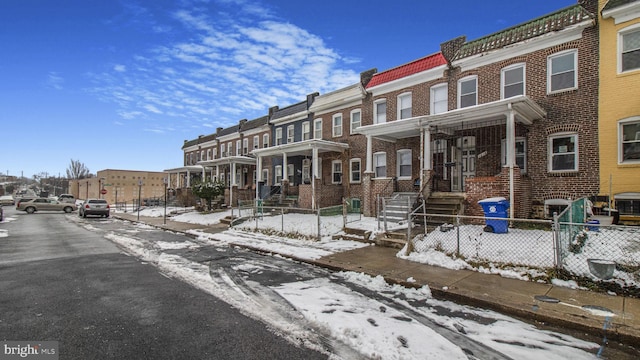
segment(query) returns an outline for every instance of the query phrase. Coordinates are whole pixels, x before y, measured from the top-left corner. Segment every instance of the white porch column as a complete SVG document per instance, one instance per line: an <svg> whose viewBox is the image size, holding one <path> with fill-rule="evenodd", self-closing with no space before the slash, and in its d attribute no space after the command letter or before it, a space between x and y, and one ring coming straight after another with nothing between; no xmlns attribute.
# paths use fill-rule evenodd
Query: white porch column
<svg viewBox="0 0 640 360"><path fill-rule="evenodd" d="M187 170L186 186L186 187L190 188L190 178L191 178L190 174L190 170L188 168Z"/></svg>
<svg viewBox="0 0 640 360"><path fill-rule="evenodd" d="M237 163L233 162L231 164L231 185L236 187L237 183L236 168L236 164Z"/></svg>
<svg viewBox="0 0 640 360"><path fill-rule="evenodd" d="M373 166L372 162L373 157L372 146L372 136L370 135L366 135L367 142L366 147L366 161L365 172L368 173L372 173L373 171Z"/></svg>
<svg viewBox="0 0 640 360"><path fill-rule="evenodd" d="M287 158L287 154L285 153L283 153L283 157L282 174L282 182L284 182L285 178L288 182L288 169Z"/></svg>
<svg viewBox="0 0 640 360"><path fill-rule="evenodd" d="M507 149L506 151L507 157L506 161L509 168L509 194L510 200L509 215L512 219L515 213L514 198L515 193L514 184L514 176L515 154L515 114L512 108L511 104L508 105L509 111L507 118L506 130Z"/></svg>
<svg viewBox="0 0 640 360"><path fill-rule="evenodd" d="M318 171L318 150L315 146L312 150L312 183L311 181L312 187L312 209L316 208L315 202L316 196L315 186L316 180L319 176Z"/></svg>
<svg viewBox="0 0 640 360"><path fill-rule="evenodd" d="M204 166L202 168L202 181L205 181L206 177L206 170Z"/></svg>
<svg viewBox="0 0 640 360"><path fill-rule="evenodd" d="M259 191L260 183L263 179L262 178L262 156L258 156L256 160L256 176L255 183L256 193L255 198L259 200Z"/></svg>
<svg viewBox="0 0 640 360"><path fill-rule="evenodd" d="M220 173L219 169L219 165L216 165L215 168L215 173L216 173L215 177L217 181L220 181L219 175Z"/></svg>
<svg viewBox="0 0 640 360"><path fill-rule="evenodd" d="M424 137L423 160L423 166L424 170L432 170L432 164L431 137L431 131L429 126L427 126L424 130Z"/></svg>

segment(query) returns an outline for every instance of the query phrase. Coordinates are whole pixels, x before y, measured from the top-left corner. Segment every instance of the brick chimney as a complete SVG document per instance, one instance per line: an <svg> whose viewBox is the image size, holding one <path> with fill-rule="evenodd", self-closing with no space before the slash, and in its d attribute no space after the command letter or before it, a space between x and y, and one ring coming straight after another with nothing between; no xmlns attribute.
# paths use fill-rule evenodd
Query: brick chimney
<svg viewBox="0 0 640 360"><path fill-rule="evenodd" d="M360 73L360 82L363 88L367 88L366 87L368 83L377 72L377 68L374 68L370 69Z"/></svg>
<svg viewBox="0 0 640 360"><path fill-rule="evenodd" d="M455 56L458 51L466 41L466 36L461 36L459 37L440 44L442 54L450 66Z"/></svg>

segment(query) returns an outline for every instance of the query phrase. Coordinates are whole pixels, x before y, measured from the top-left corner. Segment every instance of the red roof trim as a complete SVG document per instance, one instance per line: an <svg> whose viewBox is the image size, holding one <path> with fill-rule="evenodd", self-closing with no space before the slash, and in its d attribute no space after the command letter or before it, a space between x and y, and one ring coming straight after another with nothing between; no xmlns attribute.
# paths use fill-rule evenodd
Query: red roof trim
<svg viewBox="0 0 640 360"><path fill-rule="evenodd" d="M438 53L433 54L411 62L386 71L375 74L365 88L369 88L389 82L405 77L443 65L447 63L442 53L438 52Z"/></svg>

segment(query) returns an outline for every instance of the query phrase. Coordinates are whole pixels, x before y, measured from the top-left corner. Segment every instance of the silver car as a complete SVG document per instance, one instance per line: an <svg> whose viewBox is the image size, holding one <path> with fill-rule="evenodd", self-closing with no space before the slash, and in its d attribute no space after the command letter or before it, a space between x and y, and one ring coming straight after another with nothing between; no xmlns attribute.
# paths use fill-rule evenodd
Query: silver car
<svg viewBox="0 0 640 360"><path fill-rule="evenodd" d="M88 199L83 202L79 208L78 215L82 217L86 218L87 215L97 215L107 217L109 217L110 213L110 207L108 203L105 199Z"/></svg>
<svg viewBox="0 0 640 360"><path fill-rule="evenodd" d="M53 199L45 198L34 198L32 199L21 199L16 206L16 210L24 211L31 214L37 211L63 211L67 213L77 210L76 205L71 203L63 203Z"/></svg>

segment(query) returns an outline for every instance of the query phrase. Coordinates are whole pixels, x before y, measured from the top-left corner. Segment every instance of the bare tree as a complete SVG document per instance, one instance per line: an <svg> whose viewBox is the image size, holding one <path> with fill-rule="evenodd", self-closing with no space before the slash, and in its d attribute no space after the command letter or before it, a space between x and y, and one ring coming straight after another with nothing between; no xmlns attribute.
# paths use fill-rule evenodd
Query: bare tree
<svg viewBox="0 0 640 360"><path fill-rule="evenodd" d="M69 179L82 179L90 177L90 172L88 168L82 163L78 160L71 159L71 162L69 166L66 171L67 177Z"/></svg>

